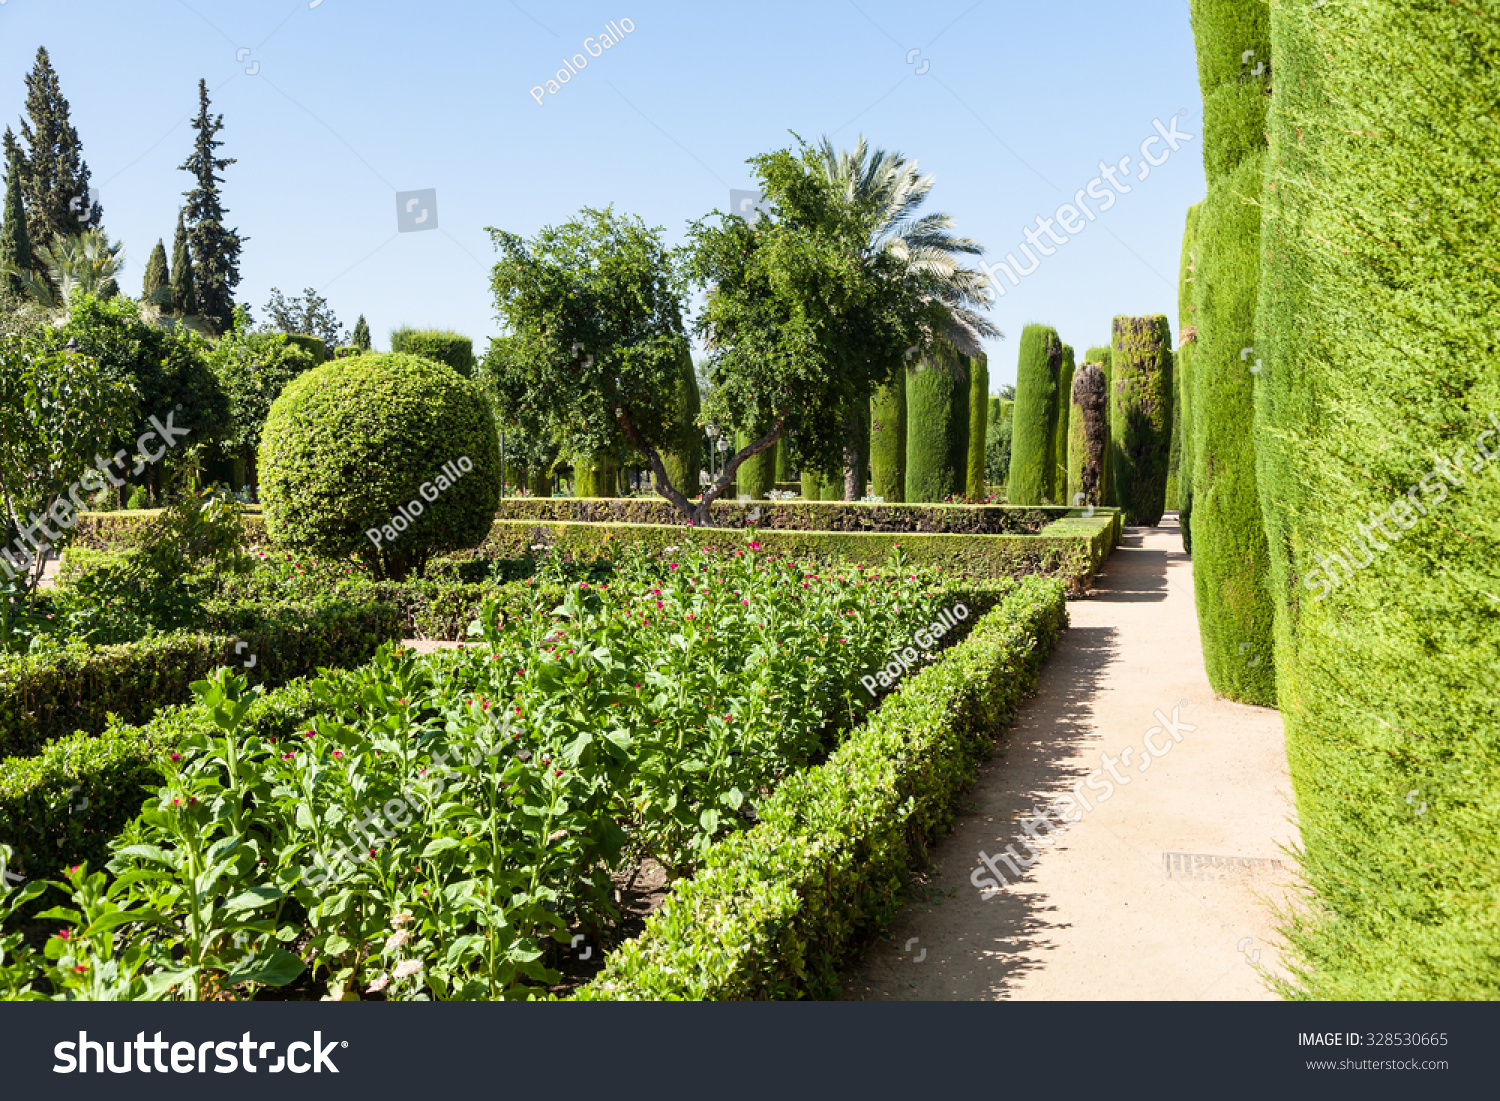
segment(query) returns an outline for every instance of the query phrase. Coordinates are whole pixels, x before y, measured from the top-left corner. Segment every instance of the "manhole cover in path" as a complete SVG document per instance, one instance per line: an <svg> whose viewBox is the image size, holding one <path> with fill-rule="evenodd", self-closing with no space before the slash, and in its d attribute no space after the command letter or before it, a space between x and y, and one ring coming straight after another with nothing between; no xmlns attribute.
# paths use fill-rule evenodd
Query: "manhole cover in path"
<svg viewBox="0 0 1500 1101"><path fill-rule="evenodd" d="M1224 856L1173 852L1162 853L1164 867L1168 878L1185 879L1239 879L1282 870L1282 862L1275 859Z"/></svg>

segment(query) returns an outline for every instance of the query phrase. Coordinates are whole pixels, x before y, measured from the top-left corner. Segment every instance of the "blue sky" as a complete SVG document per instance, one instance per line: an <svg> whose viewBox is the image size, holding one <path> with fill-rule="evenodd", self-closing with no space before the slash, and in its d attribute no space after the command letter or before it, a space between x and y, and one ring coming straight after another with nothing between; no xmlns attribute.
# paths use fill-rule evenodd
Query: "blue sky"
<svg viewBox="0 0 1500 1101"><path fill-rule="evenodd" d="M886 0L766 0L753 6L638 0L599 2L326 0L3 0L0 4L0 122L15 126L36 47L50 50L105 209L104 226L130 253L125 286L133 294L157 237L170 241L187 176L176 168L188 155L200 76L225 120L223 155L238 157L223 186L231 224L247 235L239 296L260 314L273 285L290 294L316 287L349 327L364 312L380 348L399 324L458 328L483 345L498 331L488 284L490 225L528 235L585 207L612 203L681 239L688 221L729 205L729 190L753 186L745 158L791 142L789 131L850 145L859 134L917 160L938 181L928 208L945 210L997 260L1020 246L1023 232L1128 154L1130 193L1060 246L1017 286L1009 286L991 314L1007 337L988 346L992 387L1014 381L1019 330L1033 320L1052 324L1078 350L1107 341L1114 314L1174 313L1184 211L1202 196L1201 113L1186 0L1136 2L933 0L923 7ZM437 189L436 231L397 233L397 191ZM1172 118L1191 140L1139 181L1140 145ZM539 105L531 95L593 36L600 53ZM607 51L596 43L607 26L634 27Z"/></svg>

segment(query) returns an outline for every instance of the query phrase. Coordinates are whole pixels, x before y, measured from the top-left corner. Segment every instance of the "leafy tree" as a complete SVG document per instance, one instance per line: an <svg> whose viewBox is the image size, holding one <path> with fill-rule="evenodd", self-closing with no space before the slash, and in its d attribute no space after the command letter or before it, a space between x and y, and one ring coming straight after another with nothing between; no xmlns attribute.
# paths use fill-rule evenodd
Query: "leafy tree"
<svg viewBox="0 0 1500 1101"><path fill-rule="evenodd" d="M123 246L110 241L102 229L91 229L79 234L56 238L52 244L35 249L35 259L43 265L44 276L29 271L17 273L23 288L32 299L48 309L66 309L81 296L90 295L106 301L118 294L117 276L124 263Z"/></svg>
<svg viewBox="0 0 1500 1101"><path fill-rule="evenodd" d="M1002 415L989 422L987 426L985 457L986 481L992 485L1000 485L1005 484L1009 476L1011 460L1012 419L1009 408L1002 408Z"/></svg>
<svg viewBox="0 0 1500 1101"><path fill-rule="evenodd" d="M489 230L502 257L491 277L500 317L510 331L509 339L493 344L486 366L502 422L516 425L528 438L556 440L566 455L590 455L618 450L627 441L649 457L661 483L667 479L659 452L676 446L677 383L680 373L683 282L657 230L609 210L583 210L578 218L559 227L546 227L530 242L497 229ZM668 487L681 507L692 512L676 487Z"/></svg>
<svg viewBox="0 0 1500 1101"><path fill-rule="evenodd" d="M170 309L173 313L186 316L198 314L198 308L192 259L183 213L179 211L179 220L174 241L174 248L171 269L171 286L172 292Z"/></svg>
<svg viewBox="0 0 1500 1101"><path fill-rule="evenodd" d="M362 351L372 351L372 344L369 326L363 314L361 314L354 328L350 341L352 346Z"/></svg>
<svg viewBox="0 0 1500 1101"><path fill-rule="evenodd" d="M98 228L102 220L102 206L90 200L90 171L82 157L80 140L70 120L70 111L45 48L39 48L32 72L26 78L26 116L20 121L21 137L26 146L23 153L13 138L6 138L7 156L20 152L19 163L29 238L34 243L45 242L79 233L84 228Z"/></svg>
<svg viewBox="0 0 1500 1101"><path fill-rule="evenodd" d="M167 304L171 295L169 267L163 241L159 239L150 256L147 264L143 282L142 301L161 306Z"/></svg>
<svg viewBox="0 0 1500 1101"><path fill-rule="evenodd" d="M268 317L266 324L277 331L290 334L304 334L318 337L331 348L347 341L345 331L325 299L312 288L307 288L300 297L286 298L279 289L273 287L270 300L266 306Z"/></svg>
<svg viewBox="0 0 1500 1101"><path fill-rule="evenodd" d="M784 149L752 159L770 212L753 226L734 215L722 216L718 227L701 220L691 227L690 276L708 288L706 308L695 326L710 352L716 387L704 406L704 419L721 423L771 427L728 461L718 481L705 494L700 513L731 483L744 460L770 447L791 429L797 467L804 471L842 469L853 426L876 388L894 381L902 367L904 350L925 340L943 321L943 308L922 278L894 251L869 245L887 213L886 197L880 190L856 199L827 179L818 151Z"/></svg>
<svg viewBox="0 0 1500 1101"><path fill-rule="evenodd" d="M0 211L0 289L16 297L24 293L20 272L31 270L33 262L30 240L21 193L20 153L8 128L5 135L6 169L4 204Z"/></svg>
<svg viewBox="0 0 1500 1101"><path fill-rule="evenodd" d="M43 344L36 335L0 337L0 502L4 508L5 555L0 556L0 574L17 583L23 594L34 594L42 575L46 550L66 546L76 513L85 506L83 490L92 498L118 479L97 456L102 442L129 430L137 411L137 393L130 383L88 355Z"/></svg>
<svg viewBox="0 0 1500 1101"><path fill-rule="evenodd" d="M227 427L220 449L245 460L247 471L253 472L262 432L272 404L288 383L319 364L314 355L279 332L252 332L247 310L236 308L234 327L207 356L207 362L227 400Z"/></svg>
<svg viewBox="0 0 1500 1101"><path fill-rule="evenodd" d="M226 214L219 191L223 179L218 173L235 163L234 159L217 157L214 151L224 144L215 137L223 128L223 115L210 116L207 83L200 79L200 111L192 124L197 134L193 153L179 168L193 175L196 185L186 193L188 233L192 249L197 312L218 332L228 331L233 325L233 293L240 280L238 264L244 238L224 225ZM179 313L193 313L179 302Z"/></svg>

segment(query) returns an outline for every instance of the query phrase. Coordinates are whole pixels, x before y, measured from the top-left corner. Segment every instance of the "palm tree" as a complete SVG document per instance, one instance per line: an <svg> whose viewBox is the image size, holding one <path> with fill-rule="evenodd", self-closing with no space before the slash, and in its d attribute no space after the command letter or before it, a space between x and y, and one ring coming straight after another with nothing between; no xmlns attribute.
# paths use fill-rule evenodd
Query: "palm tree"
<svg viewBox="0 0 1500 1101"><path fill-rule="evenodd" d="M87 293L104 300L118 294L117 276L124 266L123 244L111 242L102 229L95 228L76 235L58 235L51 245L37 248L34 255L45 265L45 278L31 271L10 269L20 280L27 295L47 309L66 309L77 296Z"/></svg>
<svg viewBox="0 0 1500 1101"><path fill-rule="evenodd" d="M908 274L918 279L928 300L941 304L941 322L928 340L946 343L965 356L980 354L981 340L1004 335L978 311L991 306L994 294L986 275L963 265L961 257L982 255L983 247L974 240L952 234L954 219L944 212L918 214L936 182L935 176L920 174L918 165L898 152L871 149L862 135L851 150L837 151L826 135L817 147L826 179L842 191L846 201L870 212L873 224L865 253L869 258L884 252L900 260ZM863 494L863 472L868 456L861 453L860 442L867 443L867 435L857 427L861 418L857 414L844 416L850 427L845 466L845 499L856 500Z"/></svg>

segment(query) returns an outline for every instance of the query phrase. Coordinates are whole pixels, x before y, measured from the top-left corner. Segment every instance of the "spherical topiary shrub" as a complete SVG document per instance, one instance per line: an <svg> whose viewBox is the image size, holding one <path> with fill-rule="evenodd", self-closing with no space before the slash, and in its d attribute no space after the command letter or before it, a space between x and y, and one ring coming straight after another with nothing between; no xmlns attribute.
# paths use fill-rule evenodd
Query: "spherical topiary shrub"
<svg viewBox="0 0 1500 1101"><path fill-rule="evenodd" d="M330 557L358 553L379 576L402 577L423 567L431 556L478 545L491 529L499 499L499 447L493 417L480 387L443 364L414 356L390 353L358 356L317 367L289 383L272 406L261 439L260 484L268 537L286 549Z"/></svg>

